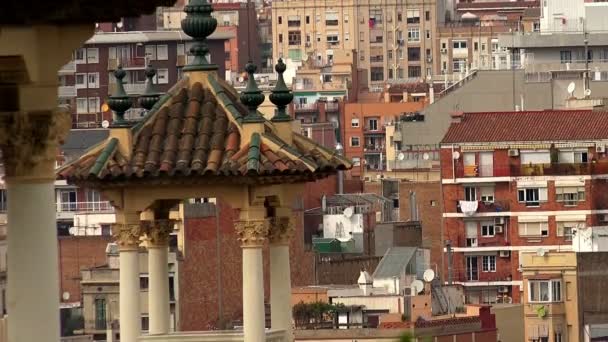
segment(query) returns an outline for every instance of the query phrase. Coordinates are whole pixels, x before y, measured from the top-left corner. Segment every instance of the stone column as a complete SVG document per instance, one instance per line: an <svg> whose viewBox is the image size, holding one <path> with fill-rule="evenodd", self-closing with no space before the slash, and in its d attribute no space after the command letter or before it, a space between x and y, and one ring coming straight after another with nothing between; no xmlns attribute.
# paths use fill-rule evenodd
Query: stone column
<svg viewBox="0 0 608 342"><path fill-rule="evenodd" d="M236 222L235 227L237 233L242 244L243 272L243 308L244 342L256 342L265 341L265 320L264 297L264 284L262 248L267 238L269 229L269 223L267 219L261 219L257 220L242 220Z"/></svg>
<svg viewBox="0 0 608 342"><path fill-rule="evenodd" d="M120 340L123 342L136 342L141 334L140 290L139 250L140 238L143 233L142 226L138 223L113 224L113 233L117 241L119 248L119 306L120 328Z"/></svg>
<svg viewBox="0 0 608 342"><path fill-rule="evenodd" d="M286 334L286 341L293 342L292 319L291 294L290 260L289 255L289 243L294 230L293 225L293 221L287 216L279 216L271 219L269 239L270 247L270 280L271 326L273 330L284 330Z"/></svg>
<svg viewBox="0 0 608 342"><path fill-rule="evenodd" d="M0 144L3 158L8 197L8 235L7 270L8 340L12 342L31 341L60 341L59 303L59 279L55 197L54 182L55 178L54 169L58 146L71 127L69 113L50 110L33 112L5 113L0 117Z"/></svg>
<svg viewBox="0 0 608 342"><path fill-rule="evenodd" d="M173 230L175 222L172 220L155 220L153 221L148 221L146 229L148 254L149 294L148 292L149 299L148 303L149 307L149 334L168 334L170 325L169 281L168 260L168 247L169 235Z"/></svg>

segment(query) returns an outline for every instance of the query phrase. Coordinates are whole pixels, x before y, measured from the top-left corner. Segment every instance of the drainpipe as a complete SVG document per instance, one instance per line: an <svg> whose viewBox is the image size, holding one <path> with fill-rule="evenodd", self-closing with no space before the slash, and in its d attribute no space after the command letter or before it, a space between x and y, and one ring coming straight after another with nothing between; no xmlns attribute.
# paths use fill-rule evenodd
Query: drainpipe
<svg viewBox="0 0 608 342"><path fill-rule="evenodd" d="M452 285L452 278L453 280L452 272L453 268L452 261L452 251L451 242L450 240L446 240L445 243L447 252L448 262L448 285Z"/></svg>
<svg viewBox="0 0 608 342"><path fill-rule="evenodd" d="M339 170L338 173L338 194L343 194L343 192L344 174L342 170ZM344 148L340 142L338 142L335 148L339 155L343 155L344 153Z"/></svg>

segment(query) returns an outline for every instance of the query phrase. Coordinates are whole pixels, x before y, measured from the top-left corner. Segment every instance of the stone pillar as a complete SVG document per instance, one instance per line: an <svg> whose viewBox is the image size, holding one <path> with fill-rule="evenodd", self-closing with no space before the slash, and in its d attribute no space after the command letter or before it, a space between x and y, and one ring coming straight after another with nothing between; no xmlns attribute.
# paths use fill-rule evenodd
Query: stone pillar
<svg viewBox="0 0 608 342"><path fill-rule="evenodd" d="M140 238L143 233L143 229L139 223L128 222L130 223L118 223L113 225L113 233L117 241L119 248L119 306L120 328L120 340L123 342L136 342L141 334L140 290L139 250Z"/></svg>
<svg viewBox="0 0 608 342"><path fill-rule="evenodd" d="M60 142L67 133L71 125L69 113L50 110L31 112L5 113L0 117L0 143L4 165L8 201L7 272L8 340L12 342L31 341L60 341L59 302L59 279L54 174L55 160Z"/></svg>
<svg viewBox="0 0 608 342"><path fill-rule="evenodd" d="M155 220L153 221L148 221L146 229L148 254L149 292L149 334L168 334L170 325L169 281L168 260L168 246L169 236L173 229L175 224L173 220Z"/></svg>
<svg viewBox="0 0 608 342"><path fill-rule="evenodd" d="M270 250L270 281L271 325L272 329L285 331L286 341L292 342L294 340L292 328L291 286L289 247L289 243L294 230L293 223L289 216L274 217L270 221L270 232L269 236Z"/></svg>
<svg viewBox="0 0 608 342"><path fill-rule="evenodd" d="M264 296L264 285L263 262L262 248L267 238L269 229L269 223L267 219L244 219L236 222L235 228L242 246L243 270L243 310L244 342L256 342L265 341L265 319Z"/></svg>

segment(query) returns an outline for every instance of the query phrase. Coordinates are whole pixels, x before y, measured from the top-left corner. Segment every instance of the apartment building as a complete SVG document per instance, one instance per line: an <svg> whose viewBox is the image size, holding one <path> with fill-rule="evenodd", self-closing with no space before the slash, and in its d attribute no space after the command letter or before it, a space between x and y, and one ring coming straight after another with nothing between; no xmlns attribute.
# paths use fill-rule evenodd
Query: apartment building
<svg viewBox="0 0 608 342"><path fill-rule="evenodd" d="M425 78L432 73L431 65L435 47L433 40L436 32L437 10L435 1L405 0L388 3L379 3L369 0L345 0L338 2L334 0L317 1L312 3L302 0L285 0L272 2L274 59L281 57L296 60L314 59L318 63L331 64L336 50L357 50L359 67L365 71L365 78L373 89L377 89L384 81L412 78Z"/></svg>
<svg viewBox="0 0 608 342"><path fill-rule="evenodd" d="M605 152L608 136L605 125L608 113L596 111L556 111L547 110L534 112L452 113L452 122L441 143L441 173L443 204L443 235L446 242L444 275L451 275L453 282L464 285L467 301L472 303L521 302L522 286L520 267L520 252L542 249L548 251L571 250L573 229L606 221L606 182L600 178L608 176L608 157Z"/></svg>
<svg viewBox="0 0 608 342"><path fill-rule="evenodd" d="M73 59L59 71L59 105L67 105L71 108L74 128L99 128L104 120L112 121L112 114L108 107L103 105L109 95L114 94L116 83L112 73L119 65L127 72L124 86L127 94L135 98L143 93L146 79L144 71L148 63L156 69L156 75L153 80L159 92L166 92L181 76L181 69L192 57L188 54L192 41L180 31L152 31L146 32L134 31L132 32L97 32L85 45L74 52ZM236 43L235 32L229 28L223 31L220 27L206 40L212 56L219 56L219 60L211 56L211 61L218 64L218 73L222 75L238 64L233 53ZM128 119L136 119L143 114L143 108L132 108L125 114Z"/></svg>

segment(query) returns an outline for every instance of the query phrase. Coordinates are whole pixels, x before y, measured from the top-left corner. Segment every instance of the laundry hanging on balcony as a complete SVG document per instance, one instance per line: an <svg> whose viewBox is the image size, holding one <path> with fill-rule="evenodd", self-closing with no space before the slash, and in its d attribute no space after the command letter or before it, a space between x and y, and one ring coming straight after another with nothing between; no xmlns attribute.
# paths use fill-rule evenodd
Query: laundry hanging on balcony
<svg viewBox="0 0 608 342"><path fill-rule="evenodd" d="M458 202L461 210L466 216L470 216L474 215L477 211L478 207L478 201L466 201L462 200Z"/></svg>

